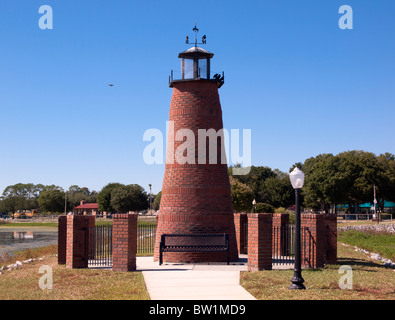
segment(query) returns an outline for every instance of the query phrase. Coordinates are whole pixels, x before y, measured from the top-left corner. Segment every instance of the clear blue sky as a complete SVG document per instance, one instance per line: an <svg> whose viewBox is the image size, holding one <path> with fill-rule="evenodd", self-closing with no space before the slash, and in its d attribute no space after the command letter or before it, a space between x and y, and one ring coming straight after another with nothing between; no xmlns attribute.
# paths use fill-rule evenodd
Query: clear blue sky
<svg viewBox="0 0 395 320"><path fill-rule="evenodd" d="M287 171L294 163L322 153L336 153L357 149L376 153L395 152L395 38L395 4L394 0L246 1L180 1L166 0L146 1L114 0L110 1L72 0L2 0L0 7L0 134L1 138L0 167L0 194L7 185L19 183L55 184L65 188L75 184L97 190L110 182L137 183L148 190L148 183L152 184L154 193L160 192L165 165L146 165L142 156L147 143L142 138L145 130L152 128L165 129L172 92L168 85L170 69L179 69L178 53L188 48L184 41L187 34L192 38L192 29L196 21L202 35L207 34L207 44L204 48L215 53L212 63L212 71L225 71L226 81L220 92L225 128L230 129L252 129L252 163ZM339 7L345 4L353 6L354 30L342 30L338 27ZM52 5L54 30L41 30L38 26L40 5Z"/></svg>

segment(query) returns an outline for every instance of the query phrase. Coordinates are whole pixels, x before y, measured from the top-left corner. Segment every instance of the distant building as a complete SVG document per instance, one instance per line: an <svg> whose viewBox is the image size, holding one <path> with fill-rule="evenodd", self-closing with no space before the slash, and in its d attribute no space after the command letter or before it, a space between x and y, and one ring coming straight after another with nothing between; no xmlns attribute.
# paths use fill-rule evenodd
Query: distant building
<svg viewBox="0 0 395 320"><path fill-rule="evenodd" d="M98 204L96 203L86 203L86 201L84 200L80 202L80 205L75 207L74 210L74 214L77 215L95 215L93 216L99 215Z"/></svg>

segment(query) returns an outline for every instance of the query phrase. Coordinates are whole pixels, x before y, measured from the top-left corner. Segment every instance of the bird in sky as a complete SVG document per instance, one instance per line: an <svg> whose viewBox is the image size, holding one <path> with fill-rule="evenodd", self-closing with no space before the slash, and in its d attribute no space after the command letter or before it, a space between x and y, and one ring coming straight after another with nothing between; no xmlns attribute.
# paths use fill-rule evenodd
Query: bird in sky
<svg viewBox="0 0 395 320"><path fill-rule="evenodd" d="M109 84L110 87L114 86L114 84Z"/></svg>

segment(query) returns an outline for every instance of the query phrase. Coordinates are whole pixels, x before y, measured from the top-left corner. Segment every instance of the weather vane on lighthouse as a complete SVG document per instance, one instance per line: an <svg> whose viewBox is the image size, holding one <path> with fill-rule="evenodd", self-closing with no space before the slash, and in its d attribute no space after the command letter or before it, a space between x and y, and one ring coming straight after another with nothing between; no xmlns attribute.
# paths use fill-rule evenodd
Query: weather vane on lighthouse
<svg viewBox="0 0 395 320"><path fill-rule="evenodd" d="M206 44L206 36L205 34L202 38L202 42L200 43L197 42L197 34L199 31L199 30L196 25L196 23L193 29L192 29L195 33L195 46L196 48L198 44ZM186 44L189 44L189 37L187 34L186 39Z"/></svg>

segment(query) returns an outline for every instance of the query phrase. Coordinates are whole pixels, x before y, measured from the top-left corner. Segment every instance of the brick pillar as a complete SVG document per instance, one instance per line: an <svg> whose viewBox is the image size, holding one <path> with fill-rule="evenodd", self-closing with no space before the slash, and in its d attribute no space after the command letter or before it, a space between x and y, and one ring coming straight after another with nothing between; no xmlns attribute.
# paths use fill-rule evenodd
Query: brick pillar
<svg viewBox="0 0 395 320"><path fill-rule="evenodd" d="M327 214L323 216L325 217L324 218L326 237L326 263L329 264L337 264L337 215L335 214Z"/></svg>
<svg viewBox="0 0 395 320"><path fill-rule="evenodd" d="M89 245L88 240L88 227L94 225L95 217L93 216L86 216L68 215L66 219L67 219L67 229L66 252L66 268L88 268L88 249Z"/></svg>
<svg viewBox="0 0 395 320"><path fill-rule="evenodd" d="M324 223L324 214L301 214L301 243L302 263L302 267L307 268L320 268L324 266L324 262L325 246L324 242L325 238L324 233L325 228Z"/></svg>
<svg viewBox="0 0 395 320"><path fill-rule="evenodd" d="M272 237L273 255L277 256L281 256L286 255L286 245L288 242L289 233L286 227L289 222L289 214L274 213L273 216L273 233Z"/></svg>
<svg viewBox="0 0 395 320"><path fill-rule="evenodd" d="M62 215L58 217L58 265L62 265L66 264L66 250L67 230L67 217L66 215Z"/></svg>
<svg viewBox="0 0 395 320"><path fill-rule="evenodd" d="M272 214L266 213L252 213L248 215L248 262L247 266L249 271L268 270L272 270Z"/></svg>
<svg viewBox="0 0 395 320"><path fill-rule="evenodd" d="M246 248L247 244L246 242L245 244L247 229L246 230L245 225L247 222L247 213L235 213L234 216L235 230L236 234L236 238L238 253L241 254L246 254L247 252Z"/></svg>
<svg viewBox="0 0 395 320"><path fill-rule="evenodd" d="M136 269L137 238L137 214L114 214L113 217L113 264L112 271L135 271Z"/></svg>

